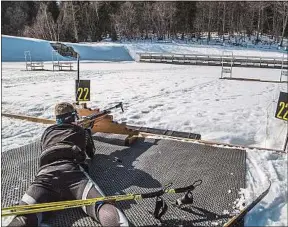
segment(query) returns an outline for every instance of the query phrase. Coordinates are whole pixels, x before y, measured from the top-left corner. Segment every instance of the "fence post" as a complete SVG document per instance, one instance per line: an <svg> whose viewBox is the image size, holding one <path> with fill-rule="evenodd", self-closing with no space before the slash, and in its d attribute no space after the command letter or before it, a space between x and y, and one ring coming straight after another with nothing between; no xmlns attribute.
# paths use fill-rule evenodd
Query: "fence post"
<svg viewBox="0 0 288 227"><path fill-rule="evenodd" d="M283 149L283 151L288 151L288 131L287 129L286 137Z"/></svg>

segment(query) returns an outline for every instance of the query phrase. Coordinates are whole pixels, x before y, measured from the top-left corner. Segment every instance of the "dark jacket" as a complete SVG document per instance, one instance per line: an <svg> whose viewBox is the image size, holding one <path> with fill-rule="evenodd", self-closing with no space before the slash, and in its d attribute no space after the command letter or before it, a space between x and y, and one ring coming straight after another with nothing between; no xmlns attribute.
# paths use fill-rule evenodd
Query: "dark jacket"
<svg viewBox="0 0 288 227"><path fill-rule="evenodd" d="M47 128L44 132L41 138L41 144L40 167L42 168L48 166L57 166L57 164L63 164L67 163L74 164L82 164L85 162L87 155L90 159L93 157L95 150L94 144L92 139L90 129L85 129L79 126L71 124L64 124L62 125L53 125Z"/></svg>

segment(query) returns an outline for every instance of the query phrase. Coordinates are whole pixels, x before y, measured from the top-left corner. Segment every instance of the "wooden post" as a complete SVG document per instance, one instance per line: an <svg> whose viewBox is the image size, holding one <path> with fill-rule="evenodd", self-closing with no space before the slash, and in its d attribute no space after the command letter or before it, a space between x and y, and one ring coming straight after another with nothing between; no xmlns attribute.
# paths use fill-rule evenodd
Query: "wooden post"
<svg viewBox="0 0 288 227"><path fill-rule="evenodd" d="M80 56L81 55L77 54L77 78L78 82L80 80L80 76L79 73L80 75L79 70L79 66Z"/></svg>
<svg viewBox="0 0 288 227"><path fill-rule="evenodd" d="M78 85L75 92L76 105L80 104L79 103L79 101L77 101L77 91L78 93L77 88L79 87L80 79L79 65L80 57L80 56L77 52L77 79Z"/></svg>
<svg viewBox="0 0 288 227"><path fill-rule="evenodd" d="M286 151L287 153L288 149L288 129L287 132L286 137L283 149L284 153Z"/></svg>

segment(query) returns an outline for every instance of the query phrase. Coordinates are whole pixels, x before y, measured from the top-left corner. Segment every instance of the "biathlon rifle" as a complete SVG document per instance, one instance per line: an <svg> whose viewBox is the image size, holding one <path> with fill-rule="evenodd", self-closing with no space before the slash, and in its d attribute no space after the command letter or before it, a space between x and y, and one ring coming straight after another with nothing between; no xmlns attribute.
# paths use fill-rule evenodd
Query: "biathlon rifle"
<svg viewBox="0 0 288 227"><path fill-rule="evenodd" d="M106 202L114 203L119 201L140 200L150 198L156 198L156 202L155 209L153 214L155 218L161 220L161 217L165 214L168 209L168 207L166 203L161 196L165 194L185 193L190 195L188 200L185 201L186 195L180 199L182 204L189 204L193 203L193 199L191 200L192 191L198 186L202 184L202 180L196 180L193 184L186 187L171 189L172 182L163 188L157 191L153 192L138 194L127 194L121 195L107 196L89 199L83 200L76 200L64 201L45 203L26 205L21 205L2 208L1 216L21 215L51 211L62 210L66 209L92 205L92 204L96 203L100 204ZM179 198L176 203L177 205L179 202Z"/></svg>
<svg viewBox="0 0 288 227"><path fill-rule="evenodd" d="M89 128L89 127L93 126L94 122L98 120L96 119L100 119L108 114L110 114L113 109L121 108L122 112L124 112L123 106L122 102L121 102L116 105L109 108L103 110L97 113L94 113L90 115L84 117L77 121L77 124L85 128Z"/></svg>

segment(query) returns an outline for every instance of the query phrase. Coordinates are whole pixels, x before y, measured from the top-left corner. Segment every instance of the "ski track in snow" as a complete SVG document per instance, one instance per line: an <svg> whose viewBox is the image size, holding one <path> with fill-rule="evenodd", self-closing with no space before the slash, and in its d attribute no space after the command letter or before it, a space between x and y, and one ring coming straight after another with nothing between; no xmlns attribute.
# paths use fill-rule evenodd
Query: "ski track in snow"
<svg viewBox="0 0 288 227"><path fill-rule="evenodd" d="M91 80L91 101L88 106L104 108L122 101L124 105L125 113L115 112L115 121L124 121L131 125L135 125L199 133L202 135L202 139L245 145L282 149L287 127L286 122L274 118L279 92L287 90L287 84L247 82L220 80L221 67L186 66L176 65L124 62L120 63L81 63L80 78ZM65 101L71 101L74 95L76 72L42 72L20 71L24 69L23 63L2 63L2 112L29 115L46 118L53 118L53 109L56 102ZM257 207L250 212L245 221L245 226L287 226L287 156L276 154L270 151L263 151L247 149L247 164L246 189L239 189L239 198L236 207L241 208L243 202L250 202L268 186L268 178L273 182L269 193ZM38 124L2 117L2 147L3 151L22 146L39 138L47 125ZM280 70L271 69L233 68L233 77L244 77L262 79L279 80Z"/></svg>

